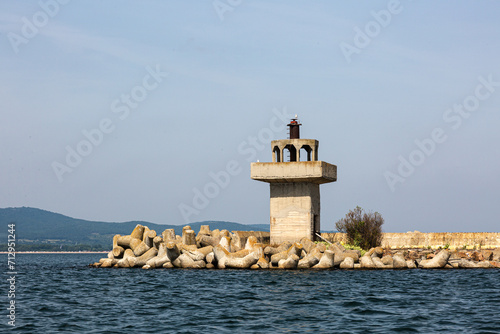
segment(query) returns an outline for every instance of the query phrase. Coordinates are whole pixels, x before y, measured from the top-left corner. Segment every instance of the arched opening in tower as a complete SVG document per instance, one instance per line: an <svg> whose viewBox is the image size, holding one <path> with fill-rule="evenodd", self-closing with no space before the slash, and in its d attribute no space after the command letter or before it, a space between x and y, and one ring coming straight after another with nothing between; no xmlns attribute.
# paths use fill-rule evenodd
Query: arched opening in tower
<svg viewBox="0 0 500 334"><path fill-rule="evenodd" d="M299 155L300 161L311 161L311 156L312 148L308 145L303 145L299 152Z"/></svg>
<svg viewBox="0 0 500 334"><path fill-rule="evenodd" d="M288 157L289 157L288 161L291 162L296 162L297 160L297 149L292 145L290 144L285 146L284 150L287 150L288 152Z"/></svg>
<svg viewBox="0 0 500 334"><path fill-rule="evenodd" d="M274 158L274 162L281 162L281 152L278 146L275 146L273 150Z"/></svg>

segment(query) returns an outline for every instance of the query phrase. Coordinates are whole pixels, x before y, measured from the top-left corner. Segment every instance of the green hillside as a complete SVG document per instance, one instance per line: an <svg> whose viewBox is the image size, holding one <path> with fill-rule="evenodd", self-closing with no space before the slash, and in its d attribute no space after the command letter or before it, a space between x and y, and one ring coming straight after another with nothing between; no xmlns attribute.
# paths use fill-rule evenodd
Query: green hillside
<svg viewBox="0 0 500 334"><path fill-rule="evenodd" d="M36 244L69 245L91 245L109 248L112 243L112 237L116 234L128 235L137 224L145 225L159 233L166 229L173 228L180 236L183 225L168 225L158 224L142 221L133 221L118 223L90 221L72 218L64 215L30 207L23 207L19 208L8 208L0 209L0 244L5 244L7 240L7 224L16 223L16 237L18 245ZM247 231L269 231L269 224L248 225L231 222L217 221L205 221L188 224L197 232L201 225L210 225L211 229L221 229Z"/></svg>

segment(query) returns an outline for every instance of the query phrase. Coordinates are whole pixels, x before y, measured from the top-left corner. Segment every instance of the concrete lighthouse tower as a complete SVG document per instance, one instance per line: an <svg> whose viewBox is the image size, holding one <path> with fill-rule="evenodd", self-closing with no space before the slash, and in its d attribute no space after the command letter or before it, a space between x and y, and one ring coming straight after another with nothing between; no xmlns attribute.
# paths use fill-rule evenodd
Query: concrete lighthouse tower
<svg viewBox="0 0 500 334"><path fill-rule="evenodd" d="M270 183L270 236L272 244L278 244L286 241L295 242L305 237L315 240L317 239L316 233L320 233L320 184L334 182L337 178L337 166L318 160L318 151L319 141L312 139L300 139L300 125L296 114L289 124L289 139L277 140L272 141L273 162L265 163L258 162L251 164L251 179Z"/></svg>

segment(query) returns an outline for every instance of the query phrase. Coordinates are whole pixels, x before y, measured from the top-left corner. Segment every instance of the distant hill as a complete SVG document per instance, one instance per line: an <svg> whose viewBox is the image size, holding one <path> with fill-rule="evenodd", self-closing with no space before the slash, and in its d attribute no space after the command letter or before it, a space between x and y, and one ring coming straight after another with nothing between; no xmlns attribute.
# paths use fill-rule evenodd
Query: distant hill
<svg viewBox="0 0 500 334"><path fill-rule="evenodd" d="M186 225L168 225L158 224L142 221L132 221L119 223L92 221L77 219L49 211L27 207L7 208L0 209L0 244L5 244L7 240L7 224L16 223L16 238L17 244L45 244L68 245L99 245L110 248L112 241L112 237L116 234L128 235L137 224L145 225L159 233L172 227L179 236L182 232L182 227ZM205 221L189 224L197 233L202 225L210 225L211 230L220 229L247 231L269 231L269 224L246 225L233 222L217 221Z"/></svg>

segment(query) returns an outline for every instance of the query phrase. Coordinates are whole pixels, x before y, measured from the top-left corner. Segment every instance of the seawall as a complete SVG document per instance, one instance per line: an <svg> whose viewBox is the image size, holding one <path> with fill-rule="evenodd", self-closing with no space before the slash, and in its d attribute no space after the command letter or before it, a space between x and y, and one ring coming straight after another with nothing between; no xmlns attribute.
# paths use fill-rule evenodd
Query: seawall
<svg viewBox="0 0 500 334"><path fill-rule="evenodd" d="M487 233L483 232L475 233L424 233L416 231L404 233L383 233L382 247L394 249L417 248L431 248L433 249L449 247L451 249L489 249L500 248L500 233ZM344 233L321 233L322 237L331 242L346 242L346 237Z"/></svg>
<svg viewBox="0 0 500 334"><path fill-rule="evenodd" d="M500 268L500 248L495 247L500 239L500 233L384 233L385 249L381 247L372 248L363 255L360 250L347 250L340 244L315 243L304 236L299 243L284 242L278 245L269 245L269 232L249 232L218 230L211 231L209 225L202 225L198 234L188 226L183 227L182 235L176 235L174 229L166 229L160 234L139 223L129 235L114 235L113 240L113 247L106 257L89 265L96 268L135 268L149 269L160 268L223 269L227 268L240 269L330 269L334 268L347 269L380 269L495 268ZM466 244L462 246L482 249L473 251L438 249L434 250L426 248L458 248L463 242L471 242L471 247ZM343 241L345 234L323 234L332 241ZM421 248L403 251L389 248Z"/></svg>

